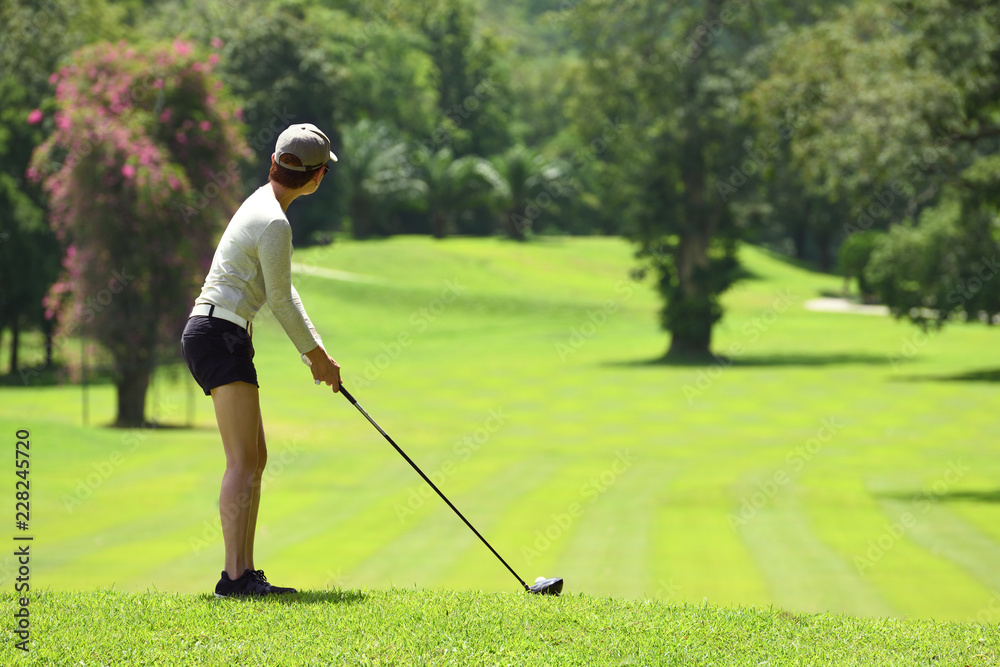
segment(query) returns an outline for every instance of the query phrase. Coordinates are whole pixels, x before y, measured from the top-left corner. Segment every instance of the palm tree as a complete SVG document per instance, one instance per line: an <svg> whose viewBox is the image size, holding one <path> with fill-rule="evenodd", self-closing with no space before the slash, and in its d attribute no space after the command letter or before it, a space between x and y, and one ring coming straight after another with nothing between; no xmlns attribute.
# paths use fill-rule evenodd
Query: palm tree
<svg viewBox="0 0 1000 667"><path fill-rule="evenodd" d="M562 197L578 189L575 179L571 177L569 164L561 160L547 161L536 152L522 145L515 145L503 154L493 158L494 167L504 180L506 196L501 198L500 207L502 211L501 229L508 238L524 241L531 230L533 221L547 208L553 205L557 197Z"/></svg>
<svg viewBox="0 0 1000 667"><path fill-rule="evenodd" d="M399 135L397 130L389 124L364 119L342 131L343 151L345 158L338 175L345 190L348 212L351 219L352 236L359 239L368 238L374 235L387 233L387 222L394 209L399 203L411 200L422 192L423 183L412 176L412 169L407 162L408 145Z"/></svg>
<svg viewBox="0 0 1000 667"><path fill-rule="evenodd" d="M422 183L422 197L430 222L432 234L436 238L443 238L453 231L455 217L460 213L497 198L509 197L506 183L490 162L477 156L467 156L456 159L448 146L434 152L423 146L415 152L416 176Z"/></svg>

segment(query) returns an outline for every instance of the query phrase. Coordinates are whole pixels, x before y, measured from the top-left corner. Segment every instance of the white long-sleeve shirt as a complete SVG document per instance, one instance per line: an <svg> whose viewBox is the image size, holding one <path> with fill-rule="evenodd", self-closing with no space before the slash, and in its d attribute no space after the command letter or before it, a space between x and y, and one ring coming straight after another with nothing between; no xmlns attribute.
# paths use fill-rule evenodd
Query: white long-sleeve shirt
<svg viewBox="0 0 1000 667"><path fill-rule="evenodd" d="M195 304L212 304L229 310L251 322L265 301L301 355L321 344L321 339L308 317L291 280L292 234L290 224L268 183L248 197L233 216L221 239L201 292Z"/></svg>

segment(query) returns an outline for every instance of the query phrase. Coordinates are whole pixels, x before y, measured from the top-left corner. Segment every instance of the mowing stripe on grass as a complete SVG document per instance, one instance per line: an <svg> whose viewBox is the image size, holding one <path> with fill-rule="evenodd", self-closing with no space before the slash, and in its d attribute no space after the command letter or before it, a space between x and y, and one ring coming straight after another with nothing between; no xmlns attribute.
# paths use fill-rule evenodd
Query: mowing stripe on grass
<svg viewBox="0 0 1000 667"><path fill-rule="evenodd" d="M581 510L575 518L565 507L559 511L567 525L555 522L548 527L556 534L563 533L567 544L555 565L556 571L546 576L563 576L566 580L566 592L582 591L592 595L613 595L621 597L638 597L656 592L649 590L648 582L655 580L656 563L652 564L656 507L672 474L666 466L636 457L626 459L609 459L597 478L599 486L592 487L592 496L580 500Z"/></svg>
<svg viewBox="0 0 1000 667"><path fill-rule="evenodd" d="M916 503L885 499L879 503L888 518L903 528L905 537L937 557L944 558L960 567L987 589L984 593L1000 590L1000 544L984 534L974 526L951 511L941 502L924 499ZM905 513L912 517L904 522Z"/></svg>
<svg viewBox="0 0 1000 667"><path fill-rule="evenodd" d="M754 554L758 567L768 582L774 602L780 607L796 611L821 612L833 610L865 616L890 616L895 612L872 585L857 573L852 564L815 535L807 517L794 497L794 481L779 491L737 530L742 540ZM750 489L752 479L745 484Z"/></svg>
<svg viewBox="0 0 1000 667"><path fill-rule="evenodd" d="M514 590L517 584L503 566L431 489L418 479L421 496L426 501L418 509L428 508L419 514L406 515L401 523L402 531L391 540L381 544L380 549L347 572L350 580L377 586L415 584L420 586L439 585L455 589ZM461 493L452 493L447 489L442 489L449 498L500 554L517 570L517 562L512 546L498 540L499 536L493 528L502 515L495 508L505 506L510 498L529 493L546 482L555 471L554 465L543 465L531 460L522 460L477 478L476 486ZM490 574L485 580L480 574L484 571ZM475 567L462 567L469 563L476 563Z"/></svg>

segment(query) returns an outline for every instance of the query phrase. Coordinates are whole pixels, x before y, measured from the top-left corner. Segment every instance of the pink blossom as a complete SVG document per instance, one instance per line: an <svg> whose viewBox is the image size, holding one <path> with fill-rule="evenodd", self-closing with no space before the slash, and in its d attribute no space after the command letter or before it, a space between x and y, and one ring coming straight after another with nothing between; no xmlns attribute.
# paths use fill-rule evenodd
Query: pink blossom
<svg viewBox="0 0 1000 667"><path fill-rule="evenodd" d="M215 49L221 49L223 46L223 41L218 37L214 37L210 40L211 46Z"/></svg>
<svg viewBox="0 0 1000 667"><path fill-rule="evenodd" d="M30 126L38 123L43 119L43 114L40 109L36 108L30 112L27 118L27 122Z"/></svg>
<svg viewBox="0 0 1000 667"><path fill-rule="evenodd" d="M159 118L161 123L168 123L172 116L172 110L169 108L165 108L161 114Z"/></svg>
<svg viewBox="0 0 1000 667"><path fill-rule="evenodd" d="M182 145L187 143L187 136L182 132L178 131L175 135L176 141Z"/></svg>
<svg viewBox="0 0 1000 667"><path fill-rule="evenodd" d="M175 191L179 190L181 186L181 182L177 177L170 173L167 178L170 188Z"/></svg>
<svg viewBox="0 0 1000 667"><path fill-rule="evenodd" d="M38 171L33 167L29 167L26 172L26 176L29 180L34 181L38 180L39 176Z"/></svg>
<svg viewBox="0 0 1000 667"><path fill-rule="evenodd" d="M153 83L153 88L156 89L163 89L164 87L164 80L162 79L156 79Z"/></svg>
<svg viewBox="0 0 1000 667"><path fill-rule="evenodd" d="M210 121L206 120L202 120L199 124L199 128L204 132L210 131L212 126Z"/></svg>
<svg viewBox="0 0 1000 667"><path fill-rule="evenodd" d="M70 120L67 115L59 112L57 112L55 116L55 122L58 129L65 130L69 129L70 125Z"/></svg>
<svg viewBox="0 0 1000 667"><path fill-rule="evenodd" d="M203 68L203 63L199 62L200 61L195 61L191 66L192 71L199 72L201 72Z"/></svg>
<svg viewBox="0 0 1000 667"><path fill-rule="evenodd" d="M217 53L211 53L208 58L207 61L210 66L215 66L219 61L220 59Z"/></svg>
<svg viewBox="0 0 1000 667"><path fill-rule="evenodd" d="M181 56L186 56L191 52L192 48L190 44L179 39L176 39L173 43L173 47L176 53L177 53Z"/></svg>
<svg viewBox="0 0 1000 667"><path fill-rule="evenodd" d="M243 110L242 108L238 108L234 111L234 115L238 120L243 121L244 119L244 115Z"/></svg>
<svg viewBox="0 0 1000 667"><path fill-rule="evenodd" d="M52 85L56 84L59 78L59 76L58 72L53 72L50 76L48 80L49 84Z"/></svg>
<svg viewBox="0 0 1000 667"><path fill-rule="evenodd" d="M128 164L122 165L121 171L122 175L127 179L132 179L135 175L136 171L133 165Z"/></svg>

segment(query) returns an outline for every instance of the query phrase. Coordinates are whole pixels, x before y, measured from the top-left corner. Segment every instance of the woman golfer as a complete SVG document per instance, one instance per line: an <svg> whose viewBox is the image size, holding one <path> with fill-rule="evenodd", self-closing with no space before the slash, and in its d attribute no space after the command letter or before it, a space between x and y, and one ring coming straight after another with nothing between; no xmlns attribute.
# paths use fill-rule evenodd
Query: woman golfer
<svg viewBox="0 0 1000 667"><path fill-rule="evenodd" d="M300 354L307 356L316 384L325 383L337 391L340 384L340 366L328 355L290 280L292 233L286 212L293 199L314 193L329 169L328 161L336 161L328 137L312 124L293 124L279 135L271 162L268 183L249 196L233 216L219 244L206 280L182 335L182 353L193 377L212 400L227 460L220 493L220 514L225 546L224 570L214 592L219 596L256 596L291 592L295 589L272 586L254 563L254 539L260 499L261 481L267 456L251 336L253 318L265 301Z"/></svg>

